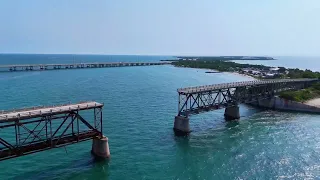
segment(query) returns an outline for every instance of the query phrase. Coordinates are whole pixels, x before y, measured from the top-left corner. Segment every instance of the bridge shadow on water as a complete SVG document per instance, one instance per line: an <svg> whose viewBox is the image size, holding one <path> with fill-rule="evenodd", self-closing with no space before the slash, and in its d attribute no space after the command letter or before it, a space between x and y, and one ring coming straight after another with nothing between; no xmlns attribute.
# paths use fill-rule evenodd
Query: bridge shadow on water
<svg viewBox="0 0 320 180"><path fill-rule="evenodd" d="M190 116L190 125L192 132L188 135L195 135L206 134L211 131L213 133L222 129L235 127L243 122L246 122L252 116L253 116L258 113L265 111L265 109L258 108L248 105L241 104L240 107L240 119L234 120L227 120L224 116L224 109L216 110L211 112L203 113L196 115Z"/></svg>
<svg viewBox="0 0 320 180"><path fill-rule="evenodd" d="M203 117L197 117L191 116L190 121L190 125L192 132L185 136L175 136L175 140L177 147L185 150L187 152L189 148L196 147L202 147L206 146L208 149L215 150L222 150L226 148L222 141L226 141L230 144L237 142L237 137L241 135L246 129L247 125L243 125L252 119L250 118L258 113L264 112L264 109L254 108L256 107L245 105L240 105L240 114L241 116L239 120L226 121L223 115L223 111L215 113L211 113L204 115L198 114Z"/></svg>
<svg viewBox="0 0 320 180"><path fill-rule="evenodd" d="M103 179L108 179L109 173L108 167L109 161L108 159L100 159L96 158L89 152L87 153L91 155L86 154L82 156L78 156L83 158L78 158L78 159L71 162L64 163L63 165L52 166L49 168L45 169L41 169L34 171L27 171L29 172L23 174L19 174L19 176L12 177L11 179L18 180L40 180L47 179L45 180L70 179L77 179L80 177L86 179L91 179L90 177L86 178L85 177L88 173L89 175L91 174L86 172L91 171L94 169L95 176L96 176ZM62 162L64 157L60 157ZM50 164L50 162L47 163Z"/></svg>

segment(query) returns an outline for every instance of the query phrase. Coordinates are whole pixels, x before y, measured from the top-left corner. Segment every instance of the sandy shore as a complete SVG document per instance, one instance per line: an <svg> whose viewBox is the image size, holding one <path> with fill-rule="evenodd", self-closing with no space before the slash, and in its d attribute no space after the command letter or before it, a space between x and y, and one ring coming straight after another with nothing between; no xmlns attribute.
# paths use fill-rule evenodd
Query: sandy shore
<svg viewBox="0 0 320 180"><path fill-rule="evenodd" d="M213 69L203 68L199 68L185 67L179 66L175 66L173 67L184 68L189 68L202 70L206 70L214 72L224 73L228 73L240 76L249 78L253 79L258 80L258 79L252 76L244 74L241 74L237 72L228 72L220 71Z"/></svg>
<svg viewBox="0 0 320 180"><path fill-rule="evenodd" d="M244 74L241 74L237 72L225 72L228 73L234 74L240 76L254 79L258 80L258 79L252 76Z"/></svg>
<svg viewBox="0 0 320 180"><path fill-rule="evenodd" d="M320 98L315 98L317 99L313 99L305 102L304 104L310 105L311 106L320 107Z"/></svg>

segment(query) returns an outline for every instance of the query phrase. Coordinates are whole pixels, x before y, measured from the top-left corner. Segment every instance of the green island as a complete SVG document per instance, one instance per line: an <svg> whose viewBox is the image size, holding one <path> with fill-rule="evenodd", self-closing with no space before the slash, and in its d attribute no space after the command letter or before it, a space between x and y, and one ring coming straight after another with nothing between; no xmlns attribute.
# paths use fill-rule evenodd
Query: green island
<svg viewBox="0 0 320 180"><path fill-rule="evenodd" d="M304 78L320 78L320 73L311 71L307 69L305 70L281 67L273 67L261 65L246 64L242 64L226 60L216 60L216 58L211 59L207 57L205 58L197 58L197 60L183 60L173 61L172 64L177 67L195 68L215 70L206 73L211 73L215 71L222 72L233 72L247 75L253 77L257 79L272 79L285 78L289 79ZM302 90L296 91L286 91L279 94L279 97L286 99L295 101L300 102L304 102L316 98L320 97L320 83L316 83L310 87Z"/></svg>

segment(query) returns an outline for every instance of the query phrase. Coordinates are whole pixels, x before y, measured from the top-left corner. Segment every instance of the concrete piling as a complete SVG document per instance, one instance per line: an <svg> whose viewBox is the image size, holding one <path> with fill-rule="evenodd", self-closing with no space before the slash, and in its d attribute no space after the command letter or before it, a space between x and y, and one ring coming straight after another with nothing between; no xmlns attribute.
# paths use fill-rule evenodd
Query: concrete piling
<svg viewBox="0 0 320 180"><path fill-rule="evenodd" d="M176 135L186 135L190 133L189 118L180 116L175 116L174 127L175 128L173 128Z"/></svg>
<svg viewBox="0 0 320 180"><path fill-rule="evenodd" d="M227 121L232 120L239 119L240 117L239 106L230 106L232 107L227 107L225 110L225 115L224 113L225 118Z"/></svg>
<svg viewBox="0 0 320 180"><path fill-rule="evenodd" d="M108 138L104 136L102 138L99 136L97 136L93 138L92 145L92 154L98 158L104 158L102 159L110 158L110 153L108 141Z"/></svg>

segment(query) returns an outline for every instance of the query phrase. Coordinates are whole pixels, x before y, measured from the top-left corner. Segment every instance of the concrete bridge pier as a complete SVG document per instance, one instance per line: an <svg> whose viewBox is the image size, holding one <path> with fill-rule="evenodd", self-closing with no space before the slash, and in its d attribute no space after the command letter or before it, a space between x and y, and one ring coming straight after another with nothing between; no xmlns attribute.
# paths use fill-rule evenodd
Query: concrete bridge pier
<svg viewBox="0 0 320 180"><path fill-rule="evenodd" d="M235 106L228 107L225 109L225 113L224 115L226 120L228 121L238 119L240 118L239 106L237 105Z"/></svg>
<svg viewBox="0 0 320 180"><path fill-rule="evenodd" d="M190 129L189 122L189 118L180 116L175 116L174 127L175 128L173 128L176 135L181 136L187 135L191 132Z"/></svg>
<svg viewBox="0 0 320 180"><path fill-rule="evenodd" d="M92 151L91 151L94 156L98 158L103 159L110 158L110 153L108 141L108 138L104 136L100 137L101 136L97 136L93 138L92 145Z"/></svg>

